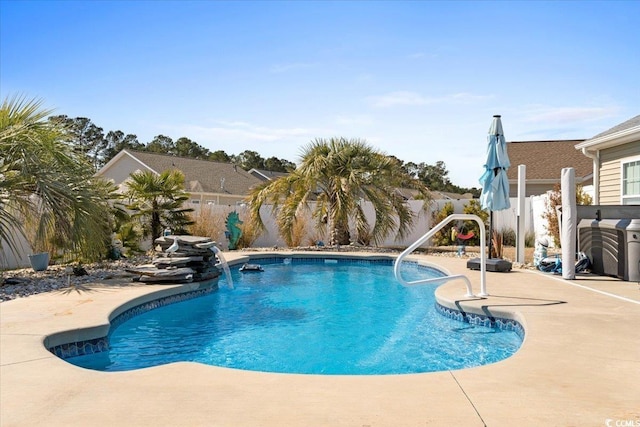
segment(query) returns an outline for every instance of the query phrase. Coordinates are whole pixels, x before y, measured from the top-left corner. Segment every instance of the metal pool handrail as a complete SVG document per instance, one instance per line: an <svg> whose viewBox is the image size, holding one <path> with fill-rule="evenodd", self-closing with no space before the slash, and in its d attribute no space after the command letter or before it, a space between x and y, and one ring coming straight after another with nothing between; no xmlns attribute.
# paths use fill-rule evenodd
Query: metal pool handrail
<svg viewBox="0 0 640 427"><path fill-rule="evenodd" d="M465 275L451 275L446 272L447 276L428 279L424 279L408 282L403 279L400 270L401 265L404 258L433 236L437 232L450 222L454 220L473 220L478 223L480 232L480 239L481 289L478 296L488 296L486 289L486 260L485 245L486 241L485 234L485 226L481 218L476 215L468 214L452 214L447 217L401 253L395 261L394 266L394 274L397 280L404 286L409 286L438 281L448 281L457 279L461 279L465 281L467 289L466 297L473 297L471 282Z"/></svg>

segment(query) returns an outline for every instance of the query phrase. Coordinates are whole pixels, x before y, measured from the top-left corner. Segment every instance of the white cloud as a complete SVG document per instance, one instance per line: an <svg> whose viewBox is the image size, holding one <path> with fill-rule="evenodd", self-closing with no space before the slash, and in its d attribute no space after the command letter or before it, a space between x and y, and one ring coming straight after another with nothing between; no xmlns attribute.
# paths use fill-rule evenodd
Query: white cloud
<svg viewBox="0 0 640 427"><path fill-rule="evenodd" d="M210 125L163 125L164 132L169 135L188 135L193 140L212 151L222 150L229 154L238 154L246 150L256 151L265 158L273 156L291 161L297 161L300 149L315 138L336 133L319 128L292 127L284 128L262 126L239 120L229 121L218 120Z"/></svg>
<svg viewBox="0 0 640 427"><path fill-rule="evenodd" d="M442 98L442 102L459 103L463 103L468 104L482 101L487 100L494 98L494 95L479 95L463 92L464 93L459 93L446 96L446 97Z"/></svg>
<svg viewBox="0 0 640 427"><path fill-rule="evenodd" d="M538 106L532 106L523 112L523 120L527 122L538 123L551 123L562 124L595 120L599 120L610 116L616 114L618 108L612 107L560 107Z"/></svg>
<svg viewBox="0 0 640 427"><path fill-rule="evenodd" d="M220 125L229 128L251 128L252 126L250 123L242 121L221 121L223 120L216 122Z"/></svg>
<svg viewBox="0 0 640 427"><path fill-rule="evenodd" d="M430 103L430 101L419 94L414 92L404 91L396 91L385 95L368 97L374 107L391 107L401 105L424 105Z"/></svg>
<svg viewBox="0 0 640 427"><path fill-rule="evenodd" d="M360 74L355 77L355 81L359 83L368 83L373 82L376 80L373 74L367 73L362 73L364 74Z"/></svg>
<svg viewBox="0 0 640 427"><path fill-rule="evenodd" d="M404 105L405 106L427 105L440 104L469 104L479 102L493 98L493 95L478 95L464 92L451 94L438 97L425 97L418 93L407 91L395 91L385 95L368 97L368 99L373 107L385 108Z"/></svg>
<svg viewBox="0 0 640 427"><path fill-rule="evenodd" d="M270 67L270 72L275 73L283 73L303 69L311 68L316 66L318 64L310 63L286 63L284 64L275 64Z"/></svg>
<svg viewBox="0 0 640 427"><path fill-rule="evenodd" d="M368 126L373 124L373 120L370 116L366 115L354 115L350 116L338 116L334 119L336 124L342 126Z"/></svg>
<svg viewBox="0 0 640 427"><path fill-rule="evenodd" d="M612 105L593 107L559 107L537 104L514 109L510 128L514 130L511 134L506 131L511 136L511 140L543 140L566 139L583 139L592 137L615 124L612 120L619 114L619 107Z"/></svg>
<svg viewBox="0 0 640 427"><path fill-rule="evenodd" d="M203 139L217 141L215 140L254 141L278 141L293 138L306 137L317 134L318 130L310 128L273 128L255 125L246 122L238 121L220 121L214 126L187 126L183 127L182 131L191 135L196 135Z"/></svg>

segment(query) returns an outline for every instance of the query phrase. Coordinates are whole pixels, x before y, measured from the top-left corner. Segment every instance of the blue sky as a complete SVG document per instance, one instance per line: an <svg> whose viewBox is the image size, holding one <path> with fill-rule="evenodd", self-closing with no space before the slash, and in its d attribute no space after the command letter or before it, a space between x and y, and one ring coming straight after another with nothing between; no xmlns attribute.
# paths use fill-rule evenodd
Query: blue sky
<svg viewBox="0 0 640 427"><path fill-rule="evenodd" d="M444 160L453 184L477 187L485 154L486 136L493 114L501 114L507 141L589 138L636 115L640 112L640 32L637 28L640 6L638 1L507 2L259 1L218 2L124 1L0 1L0 94L2 99L17 94L40 99L57 114L87 117L107 132L113 129L135 134L145 144L161 133L176 140L184 135L211 150L237 154L247 149L296 162L303 147L315 138L343 137L363 139L379 150L405 161L433 163Z"/></svg>

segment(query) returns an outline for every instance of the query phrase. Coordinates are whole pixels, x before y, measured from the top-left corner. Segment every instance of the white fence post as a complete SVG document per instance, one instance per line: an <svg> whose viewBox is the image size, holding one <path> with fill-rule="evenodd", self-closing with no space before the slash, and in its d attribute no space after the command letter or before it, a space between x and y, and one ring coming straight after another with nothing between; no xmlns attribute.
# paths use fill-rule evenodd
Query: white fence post
<svg viewBox="0 0 640 427"><path fill-rule="evenodd" d="M525 221L524 217L525 209L526 183L526 165L518 165L518 197L517 210L516 251L516 261L523 264L525 260Z"/></svg>

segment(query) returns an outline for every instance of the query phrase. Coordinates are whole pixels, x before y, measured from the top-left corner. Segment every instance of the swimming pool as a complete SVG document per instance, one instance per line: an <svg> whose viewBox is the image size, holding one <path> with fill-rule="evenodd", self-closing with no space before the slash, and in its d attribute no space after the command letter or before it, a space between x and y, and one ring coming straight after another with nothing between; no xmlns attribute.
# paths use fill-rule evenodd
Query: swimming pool
<svg viewBox="0 0 640 427"><path fill-rule="evenodd" d="M145 312L117 326L109 335L109 350L90 355L68 358L69 362L87 368L105 371L124 371L180 361L190 361L225 367L258 371L332 375L337 374L358 375L401 374L461 369L499 361L513 354L522 344L522 336L514 331L506 331L491 327L472 325L442 316L436 309L434 293L437 284L406 288L394 280L391 259L380 260L271 258L251 261L263 265L265 272L240 273L237 268L232 269L234 289L225 288L226 279L220 278L219 290L200 297ZM423 277L427 274L437 277L441 272L413 263L405 263L402 274L409 279Z"/></svg>

